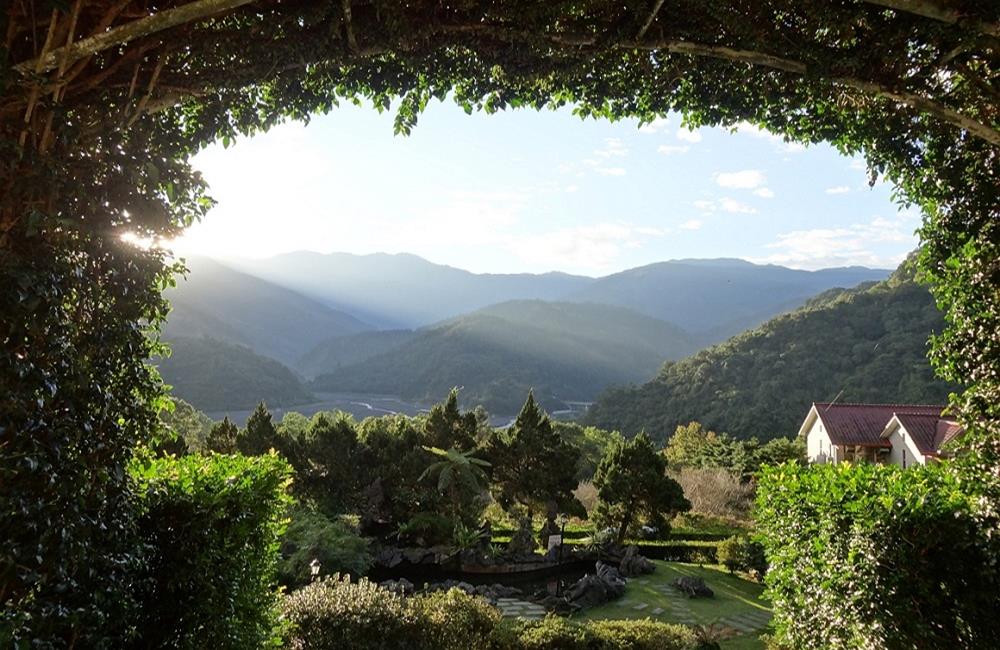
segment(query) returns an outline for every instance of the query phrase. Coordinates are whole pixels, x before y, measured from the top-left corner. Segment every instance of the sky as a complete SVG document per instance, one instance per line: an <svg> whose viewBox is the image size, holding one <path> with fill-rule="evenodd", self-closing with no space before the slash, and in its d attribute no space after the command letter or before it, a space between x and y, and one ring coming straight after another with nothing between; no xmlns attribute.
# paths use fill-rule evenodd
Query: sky
<svg viewBox="0 0 1000 650"><path fill-rule="evenodd" d="M217 205L172 246L180 255L257 258L298 250L357 253L414 253L434 262L478 272L566 272L597 276L668 259L732 257L805 269L853 265L894 268L917 243L918 211L898 209L886 183L869 188L863 160L845 158L828 145L804 147L755 128L688 130L676 114L640 127L637 121L582 121L568 110L535 112L530 110L468 115L449 102L430 104L410 136L393 135L392 114L347 104L306 124L288 123L225 148L214 144L198 154L193 163L205 176Z"/></svg>

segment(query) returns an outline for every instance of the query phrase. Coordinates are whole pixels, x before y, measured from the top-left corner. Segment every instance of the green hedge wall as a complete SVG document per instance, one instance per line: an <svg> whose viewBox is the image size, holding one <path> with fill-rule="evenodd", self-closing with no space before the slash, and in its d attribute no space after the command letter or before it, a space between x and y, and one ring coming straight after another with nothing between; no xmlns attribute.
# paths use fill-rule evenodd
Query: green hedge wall
<svg viewBox="0 0 1000 650"><path fill-rule="evenodd" d="M992 648L1000 637L997 558L992 557L972 512L972 504L946 465L903 469L893 466L843 464L805 467L787 464L765 470L759 482L756 511L758 531L770 564L766 579L775 612L776 639L779 645L795 648Z"/></svg>
<svg viewBox="0 0 1000 650"><path fill-rule="evenodd" d="M138 527L143 561L136 582L139 617L135 628L134 648L196 648L231 649L259 648L277 644L278 595L274 583L279 537L289 501L287 494L291 471L285 460L273 454L257 457L215 455L136 459L129 467L139 499Z"/></svg>

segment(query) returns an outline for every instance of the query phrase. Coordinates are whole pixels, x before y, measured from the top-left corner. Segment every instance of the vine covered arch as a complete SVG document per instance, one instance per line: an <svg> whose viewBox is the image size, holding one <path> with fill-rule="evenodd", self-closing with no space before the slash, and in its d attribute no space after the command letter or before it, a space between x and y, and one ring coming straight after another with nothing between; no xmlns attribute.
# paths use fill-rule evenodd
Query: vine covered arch
<svg viewBox="0 0 1000 650"><path fill-rule="evenodd" d="M733 126L745 120L800 142L830 142L845 154L864 153L871 177L884 176L897 186L899 199L923 210L921 267L950 323L931 354L940 374L966 387L953 404L970 429L960 470L981 497L981 517L994 523L1000 516L1000 159L1000 4L973 0L624 0L509 1L447 0L7 0L0 18L0 529L0 598L5 629L89 646L122 633L128 606L118 584L134 559L127 543L131 523L125 465L136 442L156 430L161 387L144 362L157 349L156 326L168 309L160 294L176 270L164 251L125 245L121 234L168 240L208 211L212 199L187 159L206 144L331 110L341 101L369 101L380 110L395 108L397 131L407 133L429 100L450 98L470 111L571 106L582 117L652 119L669 111L681 111L689 124Z"/></svg>

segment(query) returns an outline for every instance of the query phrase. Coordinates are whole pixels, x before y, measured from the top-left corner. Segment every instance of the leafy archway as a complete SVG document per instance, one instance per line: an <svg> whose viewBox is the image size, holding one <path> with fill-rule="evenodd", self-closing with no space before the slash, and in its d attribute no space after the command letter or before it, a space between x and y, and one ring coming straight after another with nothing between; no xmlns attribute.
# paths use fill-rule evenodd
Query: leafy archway
<svg viewBox="0 0 1000 650"><path fill-rule="evenodd" d="M935 342L933 356L941 373L969 387L955 402L975 434L968 437L970 482L987 491L982 514L997 518L1000 453L994 434L1000 430L1000 54L1000 5L969 0L846 0L810 4L794 0L569 0L562 2L315 0L10 0L0 21L0 367L0 499L5 547L0 558L0 598L5 608L70 639L114 617L116 576L127 566L128 494L123 469L134 443L154 428L158 383L142 363L156 346L154 328L167 309L159 293L173 270L162 251L124 245L120 234L167 239L204 214L212 203L186 159L205 144L332 109L339 101L369 100L382 110L397 99L397 130L407 133L428 101L449 96L471 111L573 104L581 117L649 119L675 109L692 124L732 125L745 120L803 142L829 141L845 153L865 153L871 174L887 176L899 189L899 198L924 210L922 267L950 321L948 331Z"/></svg>

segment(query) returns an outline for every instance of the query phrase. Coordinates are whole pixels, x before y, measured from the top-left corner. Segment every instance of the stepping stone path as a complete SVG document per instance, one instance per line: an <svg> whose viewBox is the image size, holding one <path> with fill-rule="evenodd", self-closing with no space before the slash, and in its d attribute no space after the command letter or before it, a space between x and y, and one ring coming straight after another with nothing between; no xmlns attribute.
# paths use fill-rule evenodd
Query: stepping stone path
<svg viewBox="0 0 1000 650"><path fill-rule="evenodd" d="M538 604L514 598L497 598L497 605L501 611L503 617L509 618L538 619L544 618L546 612L544 608Z"/></svg>

